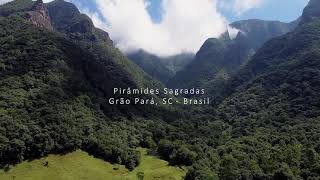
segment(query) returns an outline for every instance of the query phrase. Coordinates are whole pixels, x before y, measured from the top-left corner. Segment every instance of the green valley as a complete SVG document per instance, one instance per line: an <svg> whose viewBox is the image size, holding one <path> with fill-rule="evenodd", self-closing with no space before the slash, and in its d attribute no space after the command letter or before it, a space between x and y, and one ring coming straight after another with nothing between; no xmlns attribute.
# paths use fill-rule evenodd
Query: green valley
<svg viewBox="0 0 320 180"><path fill-rule="evenodd" d="M37 160L27 161L21 163L7 171L0 170L0 180L13 180L17 179L22 180L76 180L134 180L139 179L150 180L154 179L161 180L182 180L186 173L185 168L169 166L169 163L156 157L147 155L147 149L138 148L141 155L141 164L136 169L131 172L122 165L112 164L99 159L94 158L84 151L78 150L74 152L63 155L51 155Z"/></svg>

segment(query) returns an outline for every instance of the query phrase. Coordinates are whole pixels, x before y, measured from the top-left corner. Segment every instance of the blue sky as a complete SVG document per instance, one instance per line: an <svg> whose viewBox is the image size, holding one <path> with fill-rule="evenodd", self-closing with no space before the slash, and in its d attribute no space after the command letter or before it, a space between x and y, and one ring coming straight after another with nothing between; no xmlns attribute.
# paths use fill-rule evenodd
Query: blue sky
<svg viewBox="0 0 320 180"><path fill-rule="evenodd" d="M232 13L228 12L222 12L227 18L230 22L232 22L238 20L249 19L256 18L254 19L273 20L277 20L285 22L289 22L295 20L301 15L304 8L307 4L308 4L309 0L266 0L262 3L261 7L245 12L245 13L238 17Z"/></svg>
<svg viewBox="0 0 320 180"><path fill-rule="evenodd" d="M233 22L238 20L251 19L256 18L254 19L273 20L277 20L285 22L289 22L294 20L298 18L301 14L303 9L307 4L309 0L259 0L264 2L258 7L245 12L239 16L229 10L223 9L219 9L223 16L226 17L229 22ZM160 9L161 0L149 0L151 3L148 10L154 22L158 22L161 21L161 7ZM84 7L92 11L96 11L96 0L69 0L79 6L77 7ZM0 0L0 4L10 1L11 0ZM217 0L220 1L231 1L229 0ZM51 0L44 0L49 1Z"/></svg>
<svg viewBox="0 0 320 180"><path fill-rule="evenodd" d="M304 8L307 4L309 0L264 0L260 7L252 9L244 13L239 16L229 10L224 9L220 8L219 11L222 15L226 17L229 22L233 22L239 20L252 19L273 20L277 20L285 22L289 22L294 20L298 18L301 14ZM161 22L161 9L160 5L162 0L149 0L151 3L148 9L150 15L155 22ZM74 3L83 7L86 7L92 11L95 11L96 5L94 1L88 1L70 0Z"/></svg>
<svg viewBox="0 0 320 180"><path fill-rule="evenodd" d="M273 20L277 20L285 22L289 22L297 19L301 14L304 8L307 4L309 0L265 0L260 7L250 10L246 12L239 16L234 13L227 10L219 9L220 12L227 18L229 22L233 22L239 20L252 19ZM161 21L160 13L160 9L161 0L151 0L151 5L149 8L149 12L153 19L157 22Z"/></svg>

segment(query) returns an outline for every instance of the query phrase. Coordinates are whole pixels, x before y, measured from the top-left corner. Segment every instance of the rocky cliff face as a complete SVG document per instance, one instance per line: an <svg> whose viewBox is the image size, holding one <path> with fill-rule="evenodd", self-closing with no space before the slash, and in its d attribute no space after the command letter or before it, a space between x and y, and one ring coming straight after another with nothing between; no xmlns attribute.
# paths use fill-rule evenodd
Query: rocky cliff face
<svg viewBox="0 0 320 180"><path fill-rule="evenodd" d="M231 24L231 26L239 30L240 32L236 38L235 41L245 41L247 45L255 51L261 47L264 43L273 38L287 33L288 32L293 31L296 26L295 22L289 23L285 23L277 21L267 21L256 19L249 19L251 20L247 20L237 21Z"/></svg>
<svg viewBox="0 0 320 180"><path fill-rule="evenodd" d="M26 13L26 19L33 24L39 27L46 28L52 30L54 30L53 29L50 18L48 9L46 7L42 0L37 0L32 8L32 10Z"/></svg>

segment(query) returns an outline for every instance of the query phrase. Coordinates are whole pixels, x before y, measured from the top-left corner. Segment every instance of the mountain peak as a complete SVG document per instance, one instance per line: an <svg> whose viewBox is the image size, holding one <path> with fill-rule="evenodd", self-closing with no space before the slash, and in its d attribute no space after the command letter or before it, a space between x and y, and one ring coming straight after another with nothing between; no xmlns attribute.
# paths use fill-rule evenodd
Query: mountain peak
<svg viewBox="0 0 320 180"><path fill-rule="evenodd" d="M95 27L90 17L86 15L81 13L77 7L73 4L69 2L62 0L56 0L47 4L46 4L51 18L53 27L58 32L68 34L70 38L75 38L77 33L78 38L82 39L86 39L92 41L100 41L101 43L105 43L113 47L113 43L109 36L109 34L103 30Z"/></svg>
<svg viewBox="0 0 320 180"><path fill-rule="evenodd" d="M51 20L49 14L49 12L42 0L37 0L34 4L31 10L32 11L27 12L26 17L27 21L28 21L35 25L36 26L45 28L51 30L53 30L52 23L51 25Z"/></svg>
<svg viewBox="0 0 320 180"><path fill-rule="evenodd" d="M43 15L47 15L49 14L47 9L44 4L42 0L37 0L34 4L33 9L32 7L32 11L37 11Z"/></svg>
<svg viewBox="0 0 320 180"><path fill-rule="evenodd" d="M43 4L43 0L37 0L35 4Z"/></svg>
<svg viewBox="0 0 320 180"><path fill-rule="evenodd" d="M310 0L310 1L306 7L303 12L301 23L307 23L311 21L316 18L320 18L320 1L318 0Z"/></svg>

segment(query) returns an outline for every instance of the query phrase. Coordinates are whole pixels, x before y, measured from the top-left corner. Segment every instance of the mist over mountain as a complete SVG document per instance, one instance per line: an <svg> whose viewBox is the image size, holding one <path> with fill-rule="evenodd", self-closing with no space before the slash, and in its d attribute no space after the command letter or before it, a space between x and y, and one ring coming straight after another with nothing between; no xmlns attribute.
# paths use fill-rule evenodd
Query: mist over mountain
<svg viewBox="0 0 320 180"><path fill-rule="evenodd" d="M219 38L212 38L207 40L200 49L195 57L191 55L187 56L183 54L166 58L162 58L151 54L141 50L134 53L129 53L128 57L150 75L171 87L179 87L183 88L192 87L200 87L209 89L213 86L212 83L214 83L226 80L233 74L239 70L255 53L265 42L273 38L284 34L294 29L299 22L299 20L289 23L284 23L277 21L265 21L256 19L233 22L230 26L236 29L237 34L229 34L231 31L225 33ZM179 57L179 61L183 64L172 71L162 63L169 62L175 64L174 57Z"/></svg>
<svg viewBox="0 0 320 180"><path fill-rule="evenodd" d="M221 84L219 82L225 81L247 63L259 48L267 41L273 38L284 34L293 30L297 23L298 22L284 23L276 21L265 21L252 19L254 20L245 20L232 23L231 26L239 30L238 33L234 39L231 38L228 32L223 35L219 38L208 39L201 48L192 62L182 70L176 74L174 78L169 81L169 86L174 87L201 87L205 88L209 91L217 86L215 83Z"/></svg>

